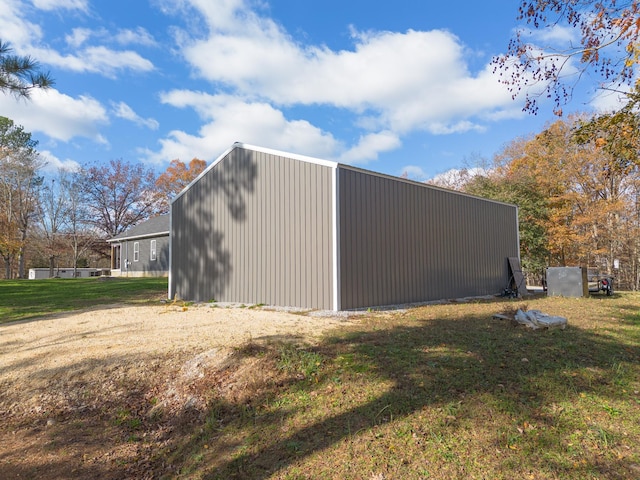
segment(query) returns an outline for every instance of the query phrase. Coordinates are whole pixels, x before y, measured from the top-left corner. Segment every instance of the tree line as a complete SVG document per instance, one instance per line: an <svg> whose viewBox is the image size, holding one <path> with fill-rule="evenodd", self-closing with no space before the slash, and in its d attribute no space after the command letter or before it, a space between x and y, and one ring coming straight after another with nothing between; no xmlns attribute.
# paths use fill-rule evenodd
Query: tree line
<svg viewBox="0 0 640 480"><path fill-rule="evenodd" d="M618 288L640 290L640 163L638 155L640 144L640 119L630 108L616 113L592 117L578 116L558 120L550 124L541 133L511 141L490 161L473 168L464 169L454 182L446 186L473 194L518 205L521 255L522 264L531 281L540 281L547 266L586 266L614 276Z"/></svg>
<svg viewBox="0 0 640 480"><path fill-rule="evenodd" d="M466 169L455 181L444 186L480 196L518 205L522 264L531 281L539 280L547 266L577 265L594 267L616 278L617 288L640 290L640 119L632 108L590 118L585 115L556 120L536 135L514 139L480 168ZM110 253L106 240L151 217L169 212L169 200L205 169L207 163L194 157L188 165L175 159L159 177L144 165L117 159L103 165L87 165L75 171L60 170L54 176L42 174L45 164L40 158L30 134L7 118L0 116L0 248L6 278L25 277L26 267L48 267L53 277L57 267L107 266Z"/></svg>
<svg viewBox="0 0 640 480"><path fill-rule="evenodd" d="M168 213L170 198L180 191L206 167L206 161L195 158L187 165L179 160L173 160L165 172L158 176L152 170L139 163L131 163L120 159L112 160L106 165L87 165L75 171L60 170L54 175L44 175L43 170L46 165L36 150L37 143L28 132L6 117L0 117L0 254L4 261L4 278L25 278L29 267L48 267L50 276L55 276L57 268L104 267L109 267L110 250L106 240L151 217Z"/></svg>

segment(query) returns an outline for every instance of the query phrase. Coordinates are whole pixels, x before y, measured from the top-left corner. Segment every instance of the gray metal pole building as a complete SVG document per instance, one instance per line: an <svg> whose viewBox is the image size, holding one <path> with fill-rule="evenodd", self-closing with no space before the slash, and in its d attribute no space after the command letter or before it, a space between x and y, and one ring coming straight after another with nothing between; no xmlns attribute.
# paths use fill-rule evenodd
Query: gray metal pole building
<svg viewBox="0 0 640 480"><path fill-rule="evenodd" d="M316 309L341 310L501 293L509 281L508 257L519 257L517 207L511 205L328 161L237 143L225 152L173 200L171 208L169 297L197 301L219 301L288 306Z"/></svg>

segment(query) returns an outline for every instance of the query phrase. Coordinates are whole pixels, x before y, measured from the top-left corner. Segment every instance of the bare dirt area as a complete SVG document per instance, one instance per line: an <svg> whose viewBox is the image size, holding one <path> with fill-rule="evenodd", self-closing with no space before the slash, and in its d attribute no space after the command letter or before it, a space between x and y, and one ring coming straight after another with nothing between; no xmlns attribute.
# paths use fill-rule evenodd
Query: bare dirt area
<svg viewBox="0 0 640 480"><path fill-rule="evenodd" d="M312 343L328 330L354 321L344 317L315 316L254 308L215 308L210 305L162 305L158 306L117 306L52 316L35 320L0 325L0 478L170 478L174 467L167 454L179 449L180 439L192 438L194 429L200 428L214 396L220 404L249 402L260 389L285 380L278 378L277 369L260 369L255 355L242 355L243 350L282 340Z"/></svg>

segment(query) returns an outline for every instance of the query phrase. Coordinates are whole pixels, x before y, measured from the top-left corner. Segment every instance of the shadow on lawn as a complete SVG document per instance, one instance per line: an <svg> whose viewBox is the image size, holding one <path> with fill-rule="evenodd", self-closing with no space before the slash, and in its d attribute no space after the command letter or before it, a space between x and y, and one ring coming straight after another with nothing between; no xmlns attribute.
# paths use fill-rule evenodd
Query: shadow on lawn
<svg viewBox="0 0 640 480"><path fill-rule="evenodd" d="M54 428L60 448L81 456L89 445L98 462L84 462L70 457L56 458L54 467L46 455L35 455L31 464L15 465L11 473L26 476L58 472L67 472L67 478L82 478L90 471L92 478L172 478L193 469L206 478L266 479L283 469L341 442L358 432L365 432L392 421L400 420L426 407L436 408L488 394L510 416L530 418L549 404L572 401L578 394L594 392L614 400L622 393L615 386L617 366L625 362L637 364L640 352L636 341L622 346L610 336L572 326L564 330L532 331L490 318L490 314L477 314L463 319L438 318L385 328L358 330L328 339L312 351L323 357L317 383L298 379L294 374L271 383L267 382L251 397L213 401L203 419L188 410L171 418L157 419L148 416L149 405L143 401L150 387L143 385L121 385L130 400L94 408L67 419ZM359 374L392 385L385 393L365 403L286 434L277 427L300 413L288 402L275 407L283 392L293 389L312 395L325 395L338 377ZM271 347L255 344L237 352L237 359L263 359ZM612 467L618 471L629 466L624 459L585 466L585 477L595 469ZM113 423L123 405L129 405L134 420L139 418L141 424ZM107 451L115 452L128 448L137 450L129 456L103 461L106 445L116 445ZM266 432L274 432L270 443L256 451L251 445L251 436L270 437ZM84 434L101 423L105 426L103 434L91 439ZM539 459L530 462L546 462L537 466L555 471L554 459ZM212 449L217 453L211 464L199 463L193 459L205 458ZM157 438L154 442L129 441L127 436L143 436ZM0 474L4 463L21 452L7 452L0 459ZM225 432L246 430L257 432L230 438ZM537 423L558 421L541 415ZM266 414L263 408L267 403L273 407ZM572 470L573 479L580 476L579 470ZM333 395L343 395L336 387ZM496 431L495 443L501 442ZM130 407L137 402L139 410ZM344 382L345 388L355 388Z"/></svg>
<svg viewBox="0 0 640 480"><path fill-rule="evenodd" d="M322 451L356 432L366 431L390 419L398 420L427 406L443 405L477 394L489 394L507 411L515 417L532 414L532 410L548 404L570 400L580 393L587 393L596 388L601 396L603 385L612 385L614 366L627 361L636 362L640 355L638 347L624 347L610 338L574 327L561 331L533 331L513 327L506 322L479 316L460 320L432 320L420 326L403 326L373 331L356 332L326 341L320 349L328 365L334 363L339 356L352 355L361 371L375 372L375 378L393 381L393 387L385 394L367 403L301 429L255 453L242 454L208 472L205 478L240 478L263 479L315 452ZM298 412L283 409L276 414L250 419L259 427L292 416ZM578 369L601 369L600 378L584 378ZM315 385L308 384L308 391L323 389L331 380L326 376ZM195 442L180 449L184 455L200 451ZM228 452L238 445L227 445ZM565 398L556 398L559 392ZM209 441L215 442L215 433ZM616 395L612 387L610 396Z"/></svg>

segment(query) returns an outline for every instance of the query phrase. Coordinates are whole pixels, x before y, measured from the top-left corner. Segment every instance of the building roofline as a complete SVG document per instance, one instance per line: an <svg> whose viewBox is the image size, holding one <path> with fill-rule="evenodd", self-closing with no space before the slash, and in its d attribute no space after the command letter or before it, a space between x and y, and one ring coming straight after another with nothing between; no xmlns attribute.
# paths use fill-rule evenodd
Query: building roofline
<svg viewBox="0 0 640 480"><path fill-rule="evenodd" d="M353 171L383 178L403 183L406 183L418 186L424 188L428 188L454 194L467 197L486 201L513 207L517 205L484 197L439 186L427 183L378 172L353 166L345 164L338 164L339 168Z"/></svg>
<svg viewBox="0 0 640 480"><path fill-rule="evenodd" d="M179 193L171 200L171 204L184 194L191 186L212 169L234 150L239 148L283 157L308 163L334 168L349 170L379 177L399 182L415 185L424 188L428 188L467 197L514 207L514 204L462 192L426 183L382 173L345 164L334 161L321 159L313 157L253 145L240 142L235 142L232 146L227 149L190 183Z"/></svg>
<svg viewBox="0 0 640 480"><path fill-rule="evenodd" d="M171 204L179 198L197 182L235 149L243 149L273 155L280 156L291 159L328 167L335 168L339 165L337 162L326 160L279 150L267 148L239 142L235 142L232 146L227 149L220 155L204 170L180 192L171 200Z"/></svg>

